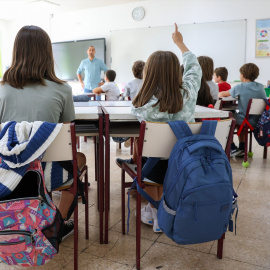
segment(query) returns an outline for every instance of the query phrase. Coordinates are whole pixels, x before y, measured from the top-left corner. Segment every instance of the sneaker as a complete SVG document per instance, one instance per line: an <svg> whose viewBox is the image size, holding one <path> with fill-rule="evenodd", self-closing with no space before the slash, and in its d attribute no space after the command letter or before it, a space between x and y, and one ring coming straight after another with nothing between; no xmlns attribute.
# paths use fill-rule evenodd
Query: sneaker
<svg viewBox="0 0 270 270"><path fill-rule="evenodd" d="M243 151L237 148L234 149L233 148L230 152L230 156L231 158L236 156Z"/></svg>
<svg viewBox="0 0 270 270"><path fill-rule="evenodd" d="M121 169L122 167L122 165L123 163L134 164L134 162L132 158L128 159L122 159L118 158L116 159L116 163Z"/></svg>
<svg viewBox="0 0 270 270"><path fill-rule="evenodd" d="M155 208L151 208L153 220L153 231L158 233L162 233L162 231L159 227L157 217L157 209Z"/></svg>
<svg viewBox="0 0 270 270"><path fill-rule="evenodd" d="M153 220L151 206L149 202L148 204L144 206L141 210L141 221L146 224L149 225L153 225Z"/></svg>
<svg viewBox="0 0 270 270"><path fill-rule="evenodd" d="M62 237L62 241L64 241L66 238L74 233L74 220L72 219L70 219L66 221L63 227Z"/></svg>
<svg viewBox="0 0 270 270"><path fill-rule="evenodd" d="M243 158L245 154L245 151L244 150L240 150L240 152L235 156L238 157Z"/></svg>
<svg viewBox="0 0 270 270"><path fill-rule="evenodd" d="M124 146L127 148L129 148L131 145L131 139L130 138L124 142Z"/></svg>

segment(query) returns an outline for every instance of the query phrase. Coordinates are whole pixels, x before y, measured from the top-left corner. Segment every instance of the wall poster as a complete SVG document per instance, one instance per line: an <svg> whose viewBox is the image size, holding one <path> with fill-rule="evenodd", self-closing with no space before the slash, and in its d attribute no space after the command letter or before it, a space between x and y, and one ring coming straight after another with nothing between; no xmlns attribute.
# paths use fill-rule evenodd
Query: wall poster
<svg viewBox="0 0 270 270"><path fill-rule="evenodd" d="M262 19L256 20L256 57L270 57L270 18L268 19Z"/></svg>

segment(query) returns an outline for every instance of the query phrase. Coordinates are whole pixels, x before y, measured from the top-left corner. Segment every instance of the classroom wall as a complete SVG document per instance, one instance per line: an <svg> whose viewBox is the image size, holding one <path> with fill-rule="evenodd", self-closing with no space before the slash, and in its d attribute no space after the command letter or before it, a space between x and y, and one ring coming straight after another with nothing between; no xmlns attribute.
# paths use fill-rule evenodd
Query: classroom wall
<svg viewBox="0 0 270 270"><path fill-rule="evenodd" d="M260 74L258 81L265 84L270 77L270 58L255 58L255 27L256 19L269 18L270 0L198 0L194 1L190 0L152 0L149 1L118 5L72 12L56 15L51 18L49 15L45 18L37 18L17 19L8 23L9 35L9 42L12 43L17 30L22 26L26 24L35 24L44 28L50 35L53 42L105 37L107 42L107 65L110 66L110 31L114 30L172 25L175 21L179 24L184 24L209 22L233 20L247 19L247 33L246 62L252 62L257 64L260 69ZM137 6L143 6L145 9L145 18L139 22L134 21L131 16L132 9ZM217 39L217 51L219 41Z"/></svg>

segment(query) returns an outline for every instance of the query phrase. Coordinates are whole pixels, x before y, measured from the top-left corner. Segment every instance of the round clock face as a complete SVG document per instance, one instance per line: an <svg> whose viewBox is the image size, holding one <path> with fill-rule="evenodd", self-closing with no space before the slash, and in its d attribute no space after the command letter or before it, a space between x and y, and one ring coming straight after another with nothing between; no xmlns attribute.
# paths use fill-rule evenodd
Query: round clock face
<svg viewBox="0 0 270 270"><path fill-rule="evenodd" d="M137 21L139 21L143 19L145 14L145 12L143 8L141 7L135 7L137 8L133 9L132 14L133 19Z"/></svg>

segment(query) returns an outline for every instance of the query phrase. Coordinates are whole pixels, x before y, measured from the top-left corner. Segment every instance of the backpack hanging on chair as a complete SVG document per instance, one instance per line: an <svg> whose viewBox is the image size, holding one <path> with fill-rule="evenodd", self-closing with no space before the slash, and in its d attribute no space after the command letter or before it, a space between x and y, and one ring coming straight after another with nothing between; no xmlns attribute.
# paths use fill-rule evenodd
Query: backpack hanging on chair
<svg viewBox="0 0 270 270"><path fill-rule="evenodd" d="M60 233L63 225L63 220L60 213L50 198L46 191L42 168L41 169L40 159L30 163L26 172L18 185L12 193L0 201L0 257L2 261L9 265L16 265L28 267L44 265L58 253L61 237Z"/></svg>
<svg viewBox="0 0 270 270"><path fill-rule="evenodd" d="M160 202L156 202L137 184L138 192L158 209L157 216L159 226L164 233L178 244L196 244L219 239L227 229L233 230L232 215L234 209L237 205L235 199L237 196L233 189L231 166L225 153L221 145L214 136L216 128L217 121L203 121L201 131L199 135L193 135L187 123L183 121L168 122L177 138L177 141L171 153L163 186L163 195ZM146 163L142 171L142 175L146 175L155 165L159 159L149 158Z"/></svg>
<svg viewBox="0 0 270 270"><path fill-rule="evenodd" d="M268 99L264 99L265 103L266 103L266 107L263 112L260 118L259 119L255 129L253 130L254 136L259 145L264 146L270 146L270 104Z"/></svg>

